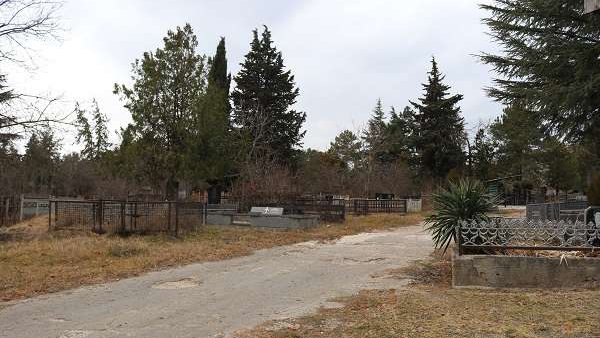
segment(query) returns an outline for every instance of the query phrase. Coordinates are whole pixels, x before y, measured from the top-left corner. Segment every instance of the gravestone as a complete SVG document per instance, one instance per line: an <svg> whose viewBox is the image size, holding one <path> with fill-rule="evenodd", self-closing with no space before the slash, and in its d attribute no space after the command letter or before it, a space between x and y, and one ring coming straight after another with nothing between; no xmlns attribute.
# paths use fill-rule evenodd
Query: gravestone
<svg viewBox="0 0 600 338"><path fill-rule="evenodd" d="M285 209L281 208L269 207L252 207L250 213L251 214L257 215L272 216L282 216Z"/></svg>

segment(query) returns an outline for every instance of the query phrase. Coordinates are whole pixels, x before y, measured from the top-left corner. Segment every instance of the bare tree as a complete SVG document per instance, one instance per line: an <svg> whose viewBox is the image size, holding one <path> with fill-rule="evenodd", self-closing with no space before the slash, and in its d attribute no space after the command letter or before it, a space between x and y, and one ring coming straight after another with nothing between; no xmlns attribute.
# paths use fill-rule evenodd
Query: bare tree
<svg viewBox="0 0 600 338"><path fill-rule="evenodd" d="M58 38L58 33L61 29L58 22L58 11L63 5L63 1L43 0L0 0L0 62L12 62L24 66L33 61L31 43L38 41L44 41ZM51 113L52 107L59 99L37 95L32 95L14 92L5 87L5 74L0 74L0 138L9 139L18 137L21 133L29 131L43 125L59 123L66 123L70 113L64 114Z"/></svg>
<svg viewBox="0 0 600 338"><path fill-rule="evenodd" d="M63 5L63 1L43 0L0 0L0 60L17 62L22 63L21 53L24 53L31 60L31 50L30 43L35 40L42 41L52 38L56 39L60 30L58 19L58 11Z"/></svg>

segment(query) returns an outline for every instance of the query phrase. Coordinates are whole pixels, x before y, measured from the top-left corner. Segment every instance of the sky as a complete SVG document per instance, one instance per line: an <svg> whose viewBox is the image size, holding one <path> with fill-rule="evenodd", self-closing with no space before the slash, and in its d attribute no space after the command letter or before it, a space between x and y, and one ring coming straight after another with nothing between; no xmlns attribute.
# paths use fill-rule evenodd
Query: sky
<svg viewBox="0 0 600 338"><path fill-rule="evenodd" d="M249 48L252 29L266 25L271 29L276 47L283 53L284 63L293 73L301 93L295 108L307 113L305 148L325 150L340 131L349 129L358 133L366 124L379 97L386 107L402 108L423 94L421 83L426 81L432 55L436 58L453 93L463 93L464 99L460 105L470 133L481 123L489 122L501 113L502 107L487 96L483 88L491 84L494 75L487 66L480 63L475 54L497 50L480 20L487 14L477 7L480 0L401 0L221 0L67 0L59 15L63 30L58 41L51 40L34 43L34 67L8 69L8 84L17 89L32 93L45 93L62 98L54 109L70 111L77 100L85 106L96 98L102 111L108 115L114 143L118 141L116 131L130 122L130 114L112 91L115 83L131 84L131 63L145 52L160 47L167 30L190 23L199 39L199 52L212 56L221 35L226 38L230 71L235 75ZM61 134L65 152L78 149L71 130L65 129Z"/></svg>

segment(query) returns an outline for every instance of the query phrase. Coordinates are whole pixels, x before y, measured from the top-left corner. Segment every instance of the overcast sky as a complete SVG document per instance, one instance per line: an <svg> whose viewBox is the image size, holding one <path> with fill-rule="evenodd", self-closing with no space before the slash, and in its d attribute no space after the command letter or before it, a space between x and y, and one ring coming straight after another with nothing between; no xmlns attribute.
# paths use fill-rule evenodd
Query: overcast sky
<svg viewBox="0 0 600 338"><path fill-rule="evenodd" d="M64 109L71 109L74 101L88 102L95 97L110 120L110 130L116 130L130 121L130 115L112 92L114 83L130 83L131 63L145 52L159 47L168 30L189 22L198 36L200 52L212 55L220 36L226 37L230 69L234 75L248 50L252 29L266 24L271 28L276 47L282 51L285 63L294 73L301 92L296 108L307 112L305 147L326 149L337 133L345 129L357 131L365 125L378 98L382 99L386 107L393 106L402 109L408 102L421 96L423 83L430 68L430 59L434 54L454 91L465 95L461 105L468 129L475 128L479 122L487 122L501 113L501 107L486 96L483 87L490 85L493 74L472 55L496 49L481 22L484 12L478 8L476 0L429 0L409 1L387 0L306 0L299 1L261 0L68 0L60 13L64 30L61 42L47 41L37 48L35 72L15 70L7 74L10 85L31 93L49 92L63 97ZM72 137L64 133L65 151L75 149Z"/></svg>

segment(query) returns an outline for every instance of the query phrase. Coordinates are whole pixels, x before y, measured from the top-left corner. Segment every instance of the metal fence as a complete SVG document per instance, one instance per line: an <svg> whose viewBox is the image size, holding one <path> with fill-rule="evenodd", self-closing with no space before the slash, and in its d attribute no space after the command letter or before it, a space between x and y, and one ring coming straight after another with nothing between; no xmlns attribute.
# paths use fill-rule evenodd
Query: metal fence
<svg viewBox="0 0 600 338"><path fill-rule="evenodd" d="M70 201L52 200L49 204L49 229L54 230L63 229L89 231L100 233L118 233L122 234L133 233L169 233L177 235L181 233L195 229L202 224L205 214L205 205L201 203L173 202L142 202L120 201Z"/></svg>
<svg viewBox="0 0 600 338"><path fill-rule="evenodd" d="M296 200L292 203L284 206L284 210L292 214L309 214L318 215L321 221L328 222L344 222L346 214L345 200L331 199L322 200L312 199Z"/></svg>
<svg viewBox="0 0 600 338"><path fill-rule="evenodd" d="M353 199L351 206L351 212L356 215L365 215L381 213L396 214L403 214L407 213L407 200L384 200L362 199Z"/></svg>
<svg viewBox="0 0 600 338"><path fill-rule="evenodd" d="M522 219L495 219L484 222L464 222L461 226L459 232L459 252L464 253L466 249L510 249L533 250L582 251L600 250L600 228L593 224L586 224L582 222L564 221L530 221Z"/></svg>
<svg viewBox="0 0 600 338"><path fill-rule="evenodd" d="M530 204L526 205L526 214L528 220L557 221L562 220L581 221L585 221L585 211L588 206L588 201L568 201L570 202L556 203Z"/></svg>
<svg viewBox="0 0 600 338"><path fill-rule="evenodd" d="M4 227L11 226L19 222L19 214L20 202L18 197L8 196L0 196L0 227Z"/></svg>

